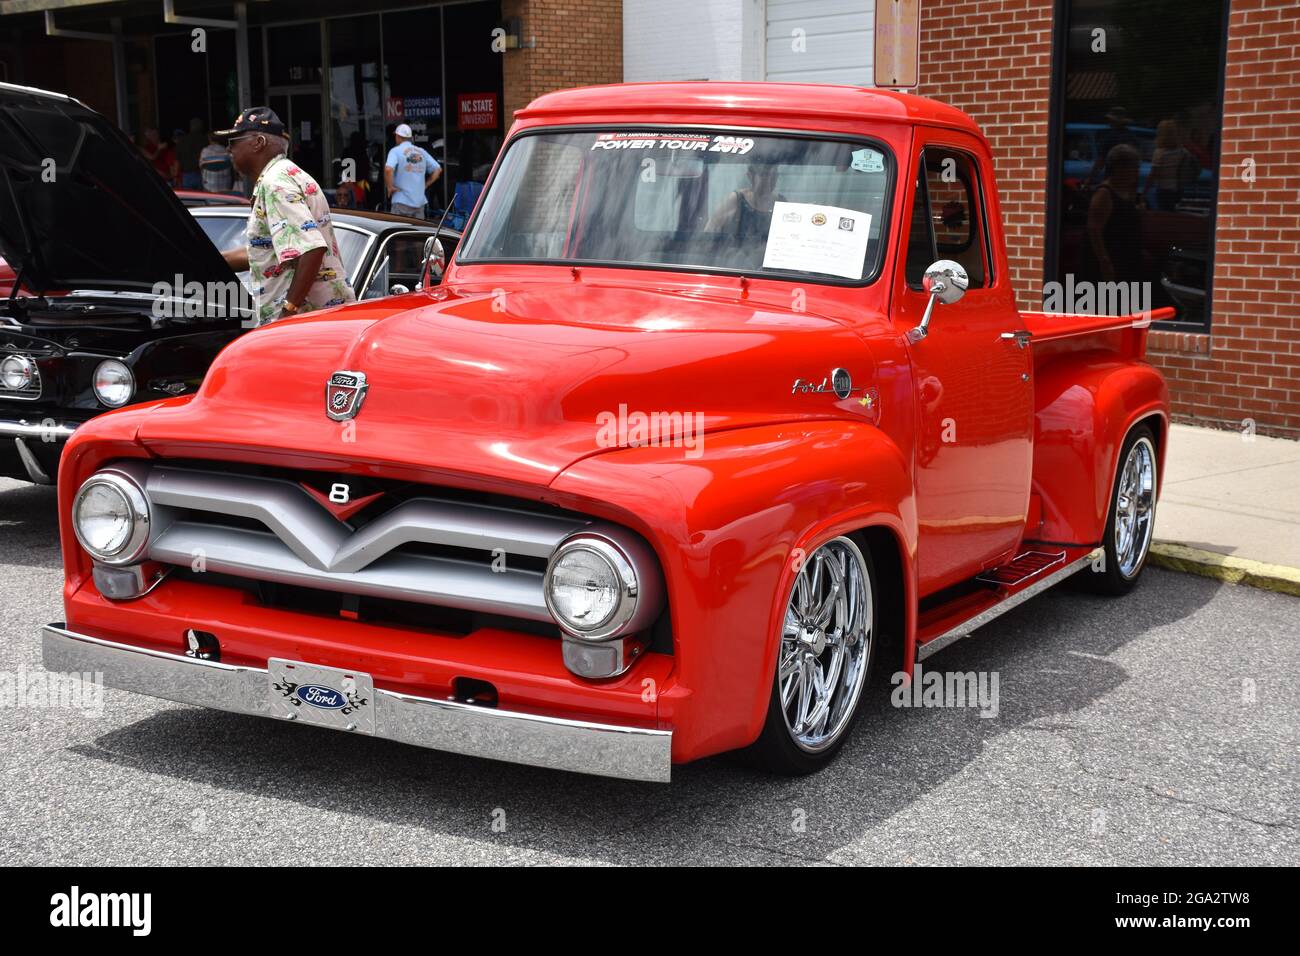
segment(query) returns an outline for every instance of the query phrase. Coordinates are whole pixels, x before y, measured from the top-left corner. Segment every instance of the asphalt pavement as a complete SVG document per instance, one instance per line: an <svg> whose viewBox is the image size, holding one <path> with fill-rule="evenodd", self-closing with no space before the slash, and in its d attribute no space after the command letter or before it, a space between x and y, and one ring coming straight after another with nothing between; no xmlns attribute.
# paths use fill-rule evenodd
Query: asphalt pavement
<svg viewBox="0 0 1300 956"><path fill-rule="evenodd" d="M767 777L723 757L677 768L670 786L635 784L471 759L318 729L210 711L108 691L98 717L66 707L4 705L0 710L0 857L9 864L676 864L1300 864L1300 598L1150 568L1140 588L1124 599L1104 599L1056 587L924 663L931 671L997 673L998 716L982 717L978 708L896 708L890 704L892 660L879 660L864 714L838 761L819 775L796 779ZM40 672L39 626L62 617L54 491L0 480L0 681Z"/></svg>

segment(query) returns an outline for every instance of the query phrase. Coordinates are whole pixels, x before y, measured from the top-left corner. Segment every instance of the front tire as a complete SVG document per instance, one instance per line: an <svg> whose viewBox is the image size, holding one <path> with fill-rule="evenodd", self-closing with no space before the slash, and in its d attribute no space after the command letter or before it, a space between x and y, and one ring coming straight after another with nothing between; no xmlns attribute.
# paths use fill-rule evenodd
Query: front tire
<svg viewBox="0 0 1300 956"><path fill-rule="evenodd" d="M747 751L754 763L767 770L790 775L812 774L830 762L843 744L860 711L861 698L873 662L877 631L877 607L874 570L870 557L849 537L837 537L814 550L802 564L787 599L767 717L759 739Z"/></svg>
<svg viewBox="0 0 1300 956"><path fill-rule="evenodd" d="M1116 596L1128 593L1137 583L1147 561L1154 532L1158 464L1153 431L1142 424L1130 431L1121 449L1118 468L1111 496L1108 518L1103 541L1104 555L1102 567L1084 571L1082 578L1089 589L1097 593Z"/></svg>

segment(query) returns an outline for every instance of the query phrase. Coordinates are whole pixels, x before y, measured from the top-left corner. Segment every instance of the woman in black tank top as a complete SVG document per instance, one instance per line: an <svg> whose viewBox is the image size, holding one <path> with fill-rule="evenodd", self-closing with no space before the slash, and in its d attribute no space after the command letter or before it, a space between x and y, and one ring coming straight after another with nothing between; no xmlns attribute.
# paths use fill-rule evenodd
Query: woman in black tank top
<svg viewBox="0 0 1300 956"><path fill-rule="evenodd" d="M1106 159L1107 176L1092 198L1089 208L1083 253L1083 279L1096 282L1127 282L1140 281L1143 274L1140 210L1138 203L1137 188L1140 170L1140 156L1134 147L1121 144L1112 148Z"/></svg>
<svg viewBox="0 0 1300 956"><path fill-rule="evenodd" d="M783 201L783 197L774 192L777 170L776 166L760 165L747 167L750 188L735 190L720 207L706 227L708 231L727 234L739 239L767 239L774 202Z"/></svg>

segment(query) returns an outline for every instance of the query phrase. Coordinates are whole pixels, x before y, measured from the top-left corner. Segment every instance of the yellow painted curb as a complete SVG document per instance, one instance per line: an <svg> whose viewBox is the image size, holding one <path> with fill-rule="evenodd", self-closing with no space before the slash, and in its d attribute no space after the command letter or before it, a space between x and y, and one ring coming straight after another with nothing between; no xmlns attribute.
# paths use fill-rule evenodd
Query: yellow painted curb
<svg viewBox="0 0 1300 956"><path fill-rule="evenodd" d="M1171 542L1152 544L1149 560L1154 564L1173 570L1201 575L1233 584L1243 584L1300 597L1300 569L1266 563L1194 548Z"/></svg>

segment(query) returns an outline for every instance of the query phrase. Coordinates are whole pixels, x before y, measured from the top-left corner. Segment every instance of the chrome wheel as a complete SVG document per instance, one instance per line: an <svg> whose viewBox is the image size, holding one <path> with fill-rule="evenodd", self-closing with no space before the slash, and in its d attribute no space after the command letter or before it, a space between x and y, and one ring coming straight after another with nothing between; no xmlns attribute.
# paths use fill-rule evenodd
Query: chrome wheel
<svg viewBox="0 0 1300 956"><path fill-rule="evenodd" d="M796 579L786 608L779 657L777 683L780 705L791 739L802 750L815 754L833 745L850 721L862 689L870 656L871 624L873 618L871 582L863 556L852 540L841 536L818 548L807 558Z"/></svg>
<svg viewBox="0 0 1300 956"><path fill-rule="evenodd" d="M1144 437L1132 444L1118 478L1119 485L1115 502L1114 529L1114 549L1120 574L1126 579L1133 578L1142 566L1151 542L1154 522L1156 475L1156 459L1153 445L1148 438Z"/></svg>

